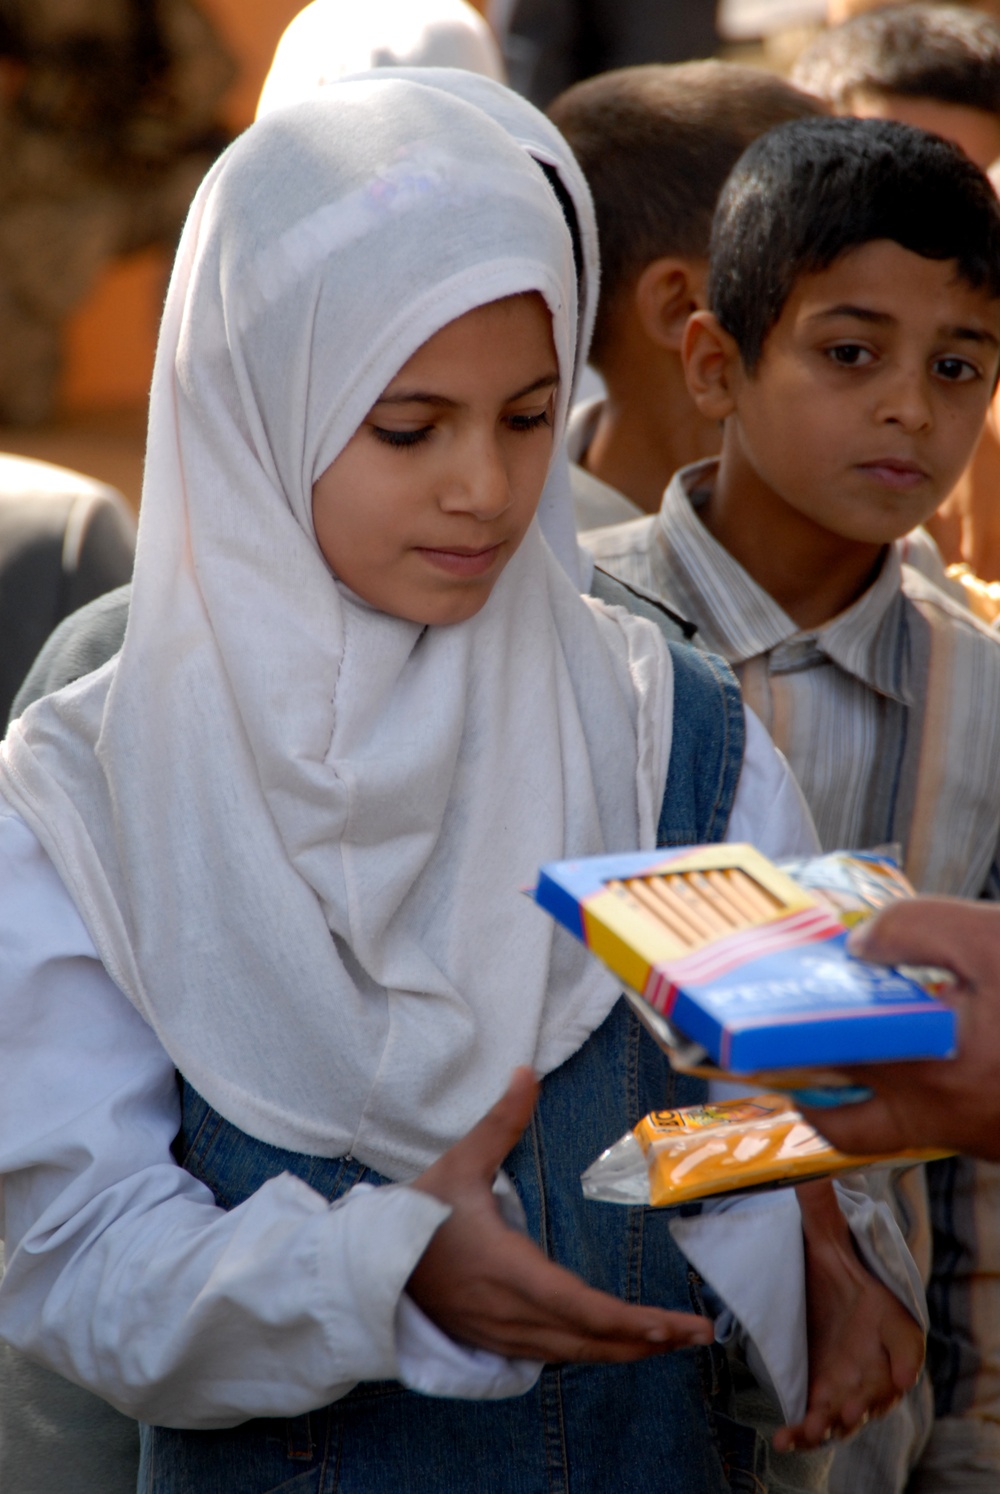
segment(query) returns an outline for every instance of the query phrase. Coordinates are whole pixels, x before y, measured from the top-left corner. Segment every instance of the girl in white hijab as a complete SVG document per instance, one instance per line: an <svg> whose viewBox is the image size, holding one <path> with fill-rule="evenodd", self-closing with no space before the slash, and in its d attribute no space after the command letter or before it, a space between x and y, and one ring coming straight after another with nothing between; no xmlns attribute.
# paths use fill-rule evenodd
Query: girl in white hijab
<svg viewBox="0 0 1000 1494"><path fill-rule="evenodd" d="M154 381L134 595L123 651L104 668L27 710L2 746L0 838L0 1152L9 1261L0 1296L2 1334L146 1422L142 1488L265 1491L303 1475L313 1487L364 1491L573 1488L603 1490L625 1465L644 1488L726 1490L718 1427L695 1356L661 1352L710 1338L665 1218L585 1204L576 1179L598 1148L672 1093L670 1069L617 1000L616 984L518 892L546 859L654 843L673 740L671 656L656 628L581 600L531 519L572 384L577 316L571 237L544 177L521 148L474 107L395 79L349 84L256 126L218 163L195 200L168 297ZM769 848L767 822L794 797L777 759L761 752L740 828ZM500 1222L489 1181L505 1165L538 1247ZM523 1073L480 1126L516 1064L548 1076L527 1134L533 1084ZM603 1369L539 1372L542 1360L609 1360ZM696 745L707 763L720 746L706 726Z"/></svg>

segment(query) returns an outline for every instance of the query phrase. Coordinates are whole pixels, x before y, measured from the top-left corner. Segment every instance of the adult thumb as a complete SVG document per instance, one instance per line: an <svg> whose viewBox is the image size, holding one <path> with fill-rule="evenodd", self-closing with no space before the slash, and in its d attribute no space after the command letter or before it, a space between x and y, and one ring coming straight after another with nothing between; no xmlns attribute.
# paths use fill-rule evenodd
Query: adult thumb
<svg viewBox="0 0 1000 1494"><path fill-rule="evenodd" d="M877 963L939 966L951 971L963 981L973 985L1000 963L1000 908L945 898L921 898L894 904L852 931L848 944L851 954Z"/></svg>

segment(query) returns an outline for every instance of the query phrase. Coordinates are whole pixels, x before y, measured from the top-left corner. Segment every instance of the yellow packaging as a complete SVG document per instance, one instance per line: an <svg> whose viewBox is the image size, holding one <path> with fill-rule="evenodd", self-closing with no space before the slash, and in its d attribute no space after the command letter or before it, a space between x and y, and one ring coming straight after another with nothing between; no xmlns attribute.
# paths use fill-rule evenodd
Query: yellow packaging
<svg viewBox="0 0 1000 1494"><path fill-rule="evenodd" d="M649 1202L655 1206L671 1205L716 1194L847 1171L880 1163L923 1162L945 1155L941 1152L919 1151L859 1157L839 1153L804 1120L786 1094L765 1093L742 1099L656 1112L647 1115L632 1132L646 1157L649 1179Z"/></svg>

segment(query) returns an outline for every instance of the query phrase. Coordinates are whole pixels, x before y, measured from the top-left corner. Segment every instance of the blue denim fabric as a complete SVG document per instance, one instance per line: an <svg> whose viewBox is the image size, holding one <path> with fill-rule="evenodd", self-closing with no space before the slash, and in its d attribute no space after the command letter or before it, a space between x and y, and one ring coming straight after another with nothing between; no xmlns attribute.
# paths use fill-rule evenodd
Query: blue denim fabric
<svg viewBox="0 0 1000 1494"><path fill-rule="evenodd" d="M420 1396L394 1383L363 1383L342 1400L296 1419L253 1421L233 1430L202 1432L143 1427L139 1494L545 1494L760 1494L765 1451L752 1430L730 1419L731 1395L723 1357L714 1348L684 1350L636 1365L546 1367L534 1391L513 1400L473 1403ZM524 1206L530 1233L550 1257L601 1289L631 1302L700 1311L699 1282L669 1235L670 1210L609 1206L584 1199L578 1178L594 1157L652 1109L699 1102L706 1092L702 1082L678 1075L622 1000L577 1053L545 1079L533 1121L505 1165ZM667 845L719 839L724 834L742 762L744 725L738 687L723 663L673 642L675 735L658 839ZM182 1080L182 1127L176 1147L179 1162L211 1188L220 1207L233 1208L273 1176L291 1171L332 1201L360 1182L386 1181L353 1160L316 1158L271 1147L240 1132Z"/></svg>
<svg viewBox="0 0 1000 1494"><path fill-rule="evenodd" d="M256 1420L234 1430L203 1433L144 1427L139 1490L164 1494L393 1494L605 1494L612 1489L650 1494L723 1494L757 1485L736 1478L736 1463L753 1463L754 1433L712 1413L729 1409L716 1350L685 1350L633 1366L550 1366L530 1394L504 1402L470 1403L419 1396L394 1383L363 1384L338 1403L293 1420ZM525 1208L530 1232L549 1255L593 1284L626 1300L699 1310L699 1283L669 1235L670 1210L611 1207L584 1199L578 1177L594 1156L654 1107L696 1102L704 1093L701 1082L677 1075L622 1001L578 1053L546 1078L533 1122L505 1164ZM276 1173L292 1171L332 1200L360 1181L385 1181L354 1161L317 1159L275 1149L245 1136L184 1083L179 1161L211 1187L221 1207L233 1207Z"/></svg>
<svg viewBox="0 0 1000 1494"><path fill-rule="evenodd" d="M739 685L731 669L721 658L667 638L673 665L673 731L668 775L658 827L657 845L668 847L716 842L725 836L742 766L745 744L745 719Z"/></svg>

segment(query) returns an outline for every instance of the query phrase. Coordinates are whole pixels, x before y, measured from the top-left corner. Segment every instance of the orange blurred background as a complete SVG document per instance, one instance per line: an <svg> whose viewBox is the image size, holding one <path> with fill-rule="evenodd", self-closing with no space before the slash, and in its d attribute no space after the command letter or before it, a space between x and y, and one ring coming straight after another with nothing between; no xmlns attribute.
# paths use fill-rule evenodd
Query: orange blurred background
<svg viewBox="0 0 1000 1494"><path fill-rule="evenodd" d="M151 374L157 329L169 268L169 256L164 250L148 250L109 266L89 297L66 325L66 360L60 393L60 409L67 416L144 405ZM253 121L257 99L278 39L293 16L302 8L303 0L200 0L201 9L209 16L238 67L238 75L224 101L223 121L235 134Z"/></svg>

